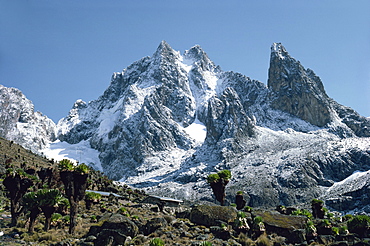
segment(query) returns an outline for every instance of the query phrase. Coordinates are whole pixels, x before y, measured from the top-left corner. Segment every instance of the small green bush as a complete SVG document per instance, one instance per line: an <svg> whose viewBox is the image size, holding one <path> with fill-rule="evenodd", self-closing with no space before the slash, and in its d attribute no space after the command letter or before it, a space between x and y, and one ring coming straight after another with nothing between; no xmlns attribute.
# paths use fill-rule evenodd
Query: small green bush
<svg viewBox="0 0 370 246"><path fill-rule="evenodd" d="M91 215L90 220L90 222L97 222L97 216L95 215Z"/></svg>
<svg viewBox="0 0 370 246"><path fill-rule="evenodd" d="M237 212L237 217L240 218L246 218L246 214L244 212L240 211Z"/></svg>
<svg viewBox="0 0 370 246"><path fill-rule="evenodd" d="M312 212L311 214L308 210L304 209L301 210L299 209L296 210L291 213L291 215L296 215L305 216L310 219L314 218L313 217Z"/></svg>
<svg viewBox="0 0 370 246"><path fill-rule="evenodd" d="M347 215L343 216L343 218L346 222L347 221L351 220L354 216L350 214L345 214Z"/></svg>
<svg viewBox="0 0 370 246"><path fill-rule="evenodd" d="M327 227L331 225L330 221L327 219L322 219L324 220L320 220L322 221L320 222L322 226Z"/></svg>
<svg viewBox="0 0 370 246"><path fill-rule="evenodd" d="M347 235L349 233L348 228L347 226L341 226L339 229L339 234L343 235Z"/></svg>
<svg viewBox="0 0 370 246"><path fill-rule="evenodd" d="M63 216L62 215L58 213L54 213L53 215L52 213L51 221L57 221L61 219L62 219Z"/></svg>
<svg viewBox="0 0 370 246"><path fill-rule="evenodd" d="M339 235L339 228L337 227L332 227L332 233L335 235Z"/></svg>
<svg viewBox="0 0 370 246"><path fill-rule="evenodd" d="M158 238L155 238L151 240L149 244L149 246L163 246L165 245L162 239Z"/></svg>
<svg viewBox="0 0 370 246"><path fill-rule="evenodd" d="M365 215L357 215L347 222L348 230L352 233L356 233L360 235L360 236L364 236L364 235L369 227L370 225L370 217L369 217Z"/></svg>
<svg viewBox="0 0 370 246"><path fill-rule="evenodd" d="M98 193L94 192L86 192L85 195L85 199L88 200L96 201L96 202L100 200L102 195Z"/></svg>
<svg viewBox="0 0 370 246"><path fill-rule="evenodd" d="M213 244L211 242L205 241L201 243L200 246L213 246Z"/></svg>
<svg viewBox="0 0 370 246"><path fill-rule="evenodd" d="M63 220L65 223L69 223L70 221L70 216L69 215L65 215L63 218Z"/></svg>
<svg viewBox="0 0 370 246"><path fill-rule="evenodd" d="M259 223L263 222L263 218L260 216L256 216L256 218L255 216L253 220L255 224L259 224Z"/></svg>

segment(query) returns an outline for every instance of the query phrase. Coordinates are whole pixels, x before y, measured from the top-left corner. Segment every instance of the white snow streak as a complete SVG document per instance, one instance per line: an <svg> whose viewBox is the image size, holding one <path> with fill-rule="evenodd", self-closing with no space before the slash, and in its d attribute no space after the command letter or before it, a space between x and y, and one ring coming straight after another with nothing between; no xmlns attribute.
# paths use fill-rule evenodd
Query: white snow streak
<svg viewBox="0 0 370 246"><path fill-rule="evenodd" d="M52 143L44 149L42 151L45 156L50 159L52 158L57 161L64 159L68 159L75 162L84 163L98 170L103 171L99 158L99 152L91 148L88 141L82 141L76 144L70 144L66 142L62 142L58 140Z"/></svg>
<svg viewBox="0 0 370 246"><path fill-rule="evenodd" d="M197 119L191 124L191 125L183 129L188 135L199 143L203 143L206 137L206 126Z"/></svg>

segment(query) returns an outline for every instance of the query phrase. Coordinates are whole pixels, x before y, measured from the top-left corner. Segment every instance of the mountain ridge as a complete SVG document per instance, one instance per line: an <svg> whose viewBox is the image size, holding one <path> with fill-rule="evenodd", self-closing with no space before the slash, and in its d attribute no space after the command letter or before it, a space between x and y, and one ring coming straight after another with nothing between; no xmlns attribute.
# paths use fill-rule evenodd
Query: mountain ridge
<svg viewBox="0 0 370 246"><path fill-rule="evenodd" d="M211 61L199 44L181 54L163 40L152 57L145 57L135 62L119 73L114 73L110 85L99 98L88 103L76 101L68 116L58 122L57 138L60 142L52 143L48 149L60 149L64 156L72 155L71 147L80 148L84 153L91 147L94 151L88 163L103 171L112 178L134 186L146 188L149 192L167 194L184 199L203 199L210 201L211 194L205 180L207 174L226 168L231 169L235 176L228 188L232 193L242 189L247 195L249 204L256 206L269 206L297 204L316 197L325 196L327 190L356 171L367 171L370 166L370 120L361 116L352 109L338 104L326 94L322 80L311 70L305 68L287 52L281 43L272 44L268 85L236 72L225 72ZM204 141L195 138L188 134L193 127L206 130ZM342 195L337 193L325 199L332 200ZM43 152L48 153L47 147Z"/></svg>

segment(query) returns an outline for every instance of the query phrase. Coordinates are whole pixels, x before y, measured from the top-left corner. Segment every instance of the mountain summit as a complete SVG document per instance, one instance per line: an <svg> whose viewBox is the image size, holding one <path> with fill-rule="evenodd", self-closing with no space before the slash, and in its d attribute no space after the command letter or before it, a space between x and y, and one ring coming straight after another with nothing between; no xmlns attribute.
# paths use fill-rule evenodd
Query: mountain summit
<svg viewBox="0 0 370 246"><path fill-rule="evenodd" d="M87 103L80 100L75 103L68 116L60 120L56 128L58 141L49 146L49 150L61 149L64 156L70 156L80 147L92 150L96 158L87 159L87 155L81 154L80 159L100 169L111 178L145 189L149 192L191 200L196 199L213 201L205 177L209 174L226 168L231 170L233 177L228 187L231 202L236 191L243 190L250 206L263 206L290 205L308 201L313 198L324 197L336 209L344 202L360 199L368 188L364 185L357 189L355 185L345 186L343 180L350 179L355 171L366 171L370 169L370 121L353 110L337 103L326 94L322 81L312 70L305 68L286 51L281 43L272 44L268 85L232 71L225 72L213 62L198 44L181 54L163 40L153 55L136 61L121 72L113 74L110 85L98 99ZM45 153L52 153L45 148Z"/></svg>

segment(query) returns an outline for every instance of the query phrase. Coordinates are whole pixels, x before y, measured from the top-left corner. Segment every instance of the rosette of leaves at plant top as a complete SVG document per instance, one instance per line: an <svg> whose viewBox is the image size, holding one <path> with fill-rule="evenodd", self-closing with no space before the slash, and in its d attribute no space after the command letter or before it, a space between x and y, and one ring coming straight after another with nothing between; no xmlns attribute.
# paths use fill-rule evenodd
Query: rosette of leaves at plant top
<svg viewBox="0 0 370 246"><path fill-rule="evenodd" d="M320 225L324 227L330 227L331 225L330 221L328 219L324 219L320 221Z"/></svg>
<svg viewBox="0 0 370 246"><path fill-rule="evenodd" d="M344 226L339 227L339 234L342 235L348 235L349 233L348 227L344 225Z"/></svg>
<svg viewBox="0 0 370 246"><path fill-rule="evenodd" d="M324 202L321 200L317 199L313 199L311 202L312 212L313 217L316 218L323 219L327 210L328 209L324 210L324 206L323 208Z"/></svg>
<svg viewBox="0 0 370 246"><path fill-rule="evenodd" d="M232 177L231 172L230 170L222 170L215 174L209 174L207 178L207 182L210 183L214 183L219 181L217 180L224 179L225 181L229 181L231 178Z"/></svg>
<svg viewBox="0 0 370 246"><path fill-rule="evenodd" d="M89 168L86 164L82 163L78 165L73 165L75 164L71 161L67 159L64 159L59 162L58 166L61 171L75 171L81 174L88 174L90 169Z"/></svg>
<svg viewBox="0 0 370 246"><path fill-rule="evenodd" d="M232 176L231 173L231 171L229 170L222 170L217 173L220 178L226 180L230 180Z"/></svg>
<svg viewBox="0 0 370 246"><path fill-rule="evenodd" d="M117 212L118 213L123 215L129 217L130 215L126 208L124 207L120 207Z"/></svg>
<svg viewBox="0 0 370 246"><path fill-rule="evenodd" d="M257 216L253 218L253 222L256 224L264 223L263 222L263 218L261 216Z"/></svg>
<svg viewBox="0 0 370 246"><path fill-rule="evenodd" d="M73 162L69 161L71 160L66 159L62 159L61 162L60 160L58 166L60 170L67 171L72 171L74 170L74 166Z"/></svg>
<svg viewBox="0 0 370 246"><path fill-rule="evenodd" d="M34 182L38 181L38 178L34 175L28 174L24 169L20 168L7 168L5 174L5 178L8 177L13 177L13 178L18 175L19 177L23 178L27 178L33 181Z"/></svg>
<svg viewBox="0 0 370 246"><path fill-rule="evenodd" d="M217 182L220 178L218 174L210 174L209 176L208 174L207 181L209 183L213 183Z"/></svg>
<svg viewBox="0 0 370 246"><path fill-rule="evenodd" d="M246 218L246 214L244 212L240 211L238 211L237 214L237 218Z"/></svg>
<svg viewBox="0 0 370 246"><path fill-rule="evenodd" d="M88 174L89 172L89 168L86 164L82 163L78 165L77 165L74 170L79 173L82 174Z"/></svg>
<svg viewBox="0 0 370 246"><path fill-rule="evenodd" d="M61 204L67 203L66 202L67 199L66 199L59 190L55 189L42 189L37 191L37 198L38 196L40 206L44 206L57 207Z"/></svg>
<svg viewBox="0 0 370 246"><path fill-rule="evenodd" d="M56 210L59 205L64 203L64 199L65 201L67 199L62 195L60 191L56 189L44 189L37 191L36 195L37 195L39 203L39 205L42 210L44 214L46 219L45 224L45 229L43 230L47 231L50 228L52 215Z"/></svg>
<svg viewBox="0 0 370 246"><path fill-rule="evenodd" d="M320 204L318 205L322 205L325 203L321 200L317 199L312 199L311 204L311 205L315 205Z"/></svg>
<svg viewBox="0 0 370 246"><path fill-rule="evenodd" d="M29 192L25 194L22 199L22 205L28 210L30 210L34 208L39 206L36 194L35 192Z"/></svg>
<svg viewBox="0 0 370 246"><path fill-rule="evenodd" d="M35 223L37 218L41 212L41 210L39 207L39 202L36 192L29 192L25 194L22 199L22 204L24 208L28 211L29 211L29 223L28 232L31 233L33 232Z"/></svg>

